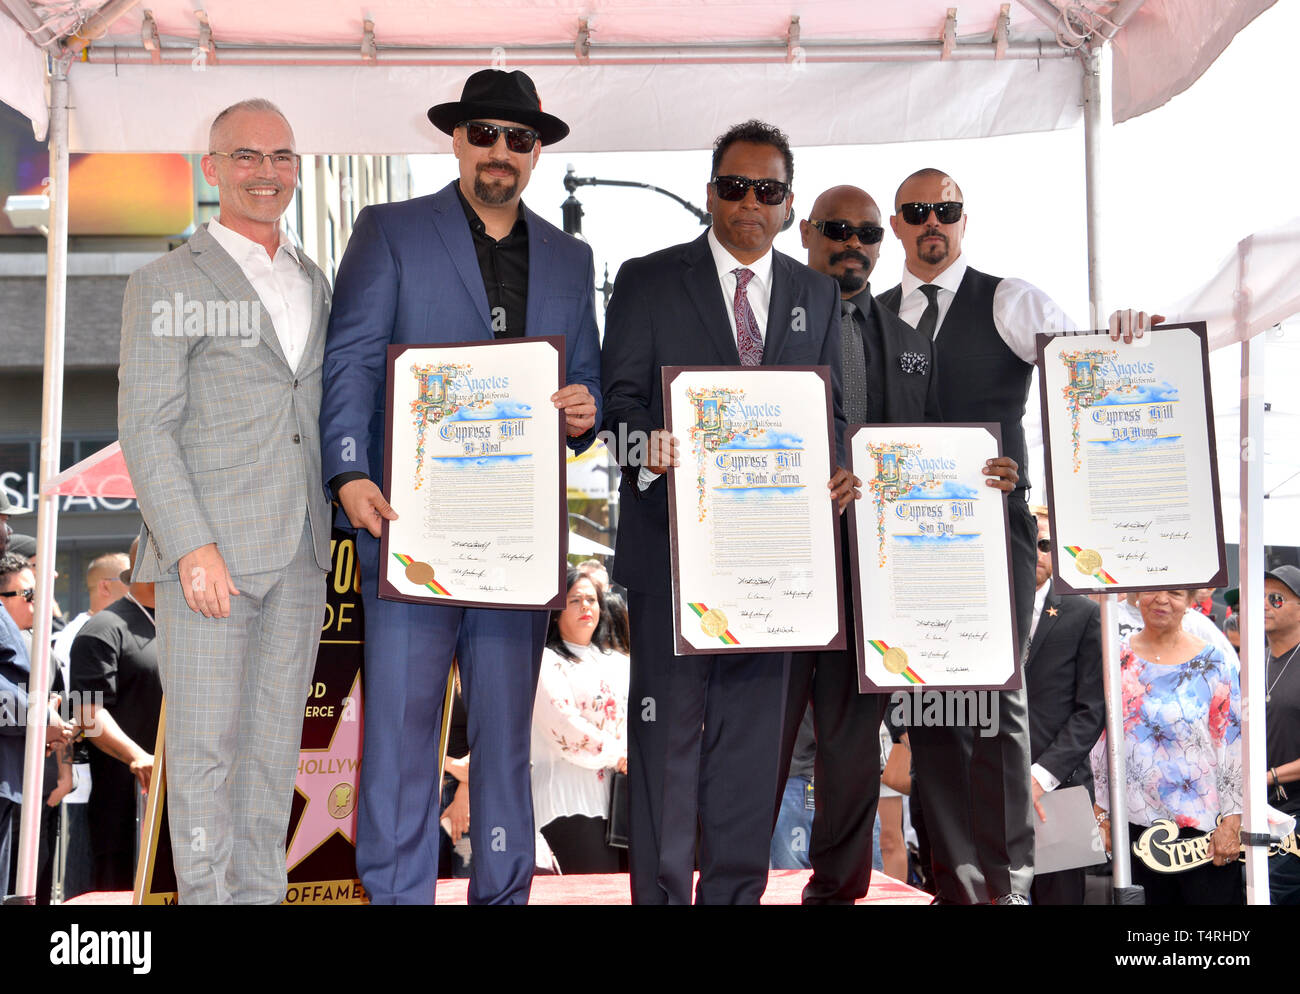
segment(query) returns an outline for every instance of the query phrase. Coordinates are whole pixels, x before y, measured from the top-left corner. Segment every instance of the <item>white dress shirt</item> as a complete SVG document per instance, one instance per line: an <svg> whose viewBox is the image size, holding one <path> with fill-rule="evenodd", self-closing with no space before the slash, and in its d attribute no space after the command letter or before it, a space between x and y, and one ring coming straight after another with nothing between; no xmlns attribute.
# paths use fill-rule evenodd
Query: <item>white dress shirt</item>
<svg viewBox="0 0 1300 994"><path fill-rule="evenodd" d="M738 343L736 321L733 306L737 284L737 279L732 271L738 268L749 268L754 274L747 285L745 292L750 308L755 317L761 338L766 341L766 326L770 303L773 262L771 247L759 259L750 264L740 263L717 239L711 226L706 236L718 276L733 337Z"/></svg>
<svg viewBox="0 0 1300 994"><path fill-rule="evenodd" d="M733 339L739 347L734 306L737 278L732 271L738 268L749 268L754 274L746 286L745 294L757 324L760 336L765 344L766 338L766 327L770 303L772 284L773 256L771 247L760 258L747 265L737 260L718 241L711 226L706 236L716 270ZM660 476L643 466L639 471L637 481L638 489L644 491Z"/></svg>
<svg viewBox="0 0 1300 994"><path fill-rule="evenodd" d="M994 293L993 318L997 332L1007 346L1026 363L1033 364L1036 360L1035 335L1041 332L1060 332L1079 328L1057 304L1041 290L1023 280L1005 277L998 285ZM968 267L962 254L931 282L940 288L938 296L938 319L934 336L937 341L943 326L944 320ZM919 288L925 283L905 267L901 282L900 317L914 329L927 305L927 299Z"/></svg>
<svg viewBox="0 0 1300 994"><path fill-rule="evenodd" d="M296 370L306 347L312 320L312 280L300 261L294 247L284 231L280 231L280 244L273 260L262 245L222 225L216 217L208 222L208 232L236 262L258 295L263 311L258 332L263 335L272 330L279 343L291 370Z"/></svg>

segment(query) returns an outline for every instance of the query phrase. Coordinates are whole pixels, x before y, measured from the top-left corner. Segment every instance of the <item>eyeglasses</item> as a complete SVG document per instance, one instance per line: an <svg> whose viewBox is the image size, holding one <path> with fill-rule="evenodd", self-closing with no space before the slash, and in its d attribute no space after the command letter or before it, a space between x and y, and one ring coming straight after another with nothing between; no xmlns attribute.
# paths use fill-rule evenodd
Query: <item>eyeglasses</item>
<svg viewBox="0 0 1300 994"><path fill-rule="evenodd" d="M1051 543L1050 539L1040 538L1037 543L1038 552L1051 552Z"/></svg>
<svg viewBox="0 0 1300 994"><path fill-rule="evenodd" d="M26 602L31 603L34 599L34 588L26 588L21 590L15 591L0 592L0 597L10 598L22 596Z"/></svg>
<svg viewBox="0 0 1300 994"><path fill-rule="evenodd" d="M292 171L297 168L300 158L297 154L284 150L266 153L250 149L241 148L229 153L210 151L209 155L227 157L237 166L243 169L253 169L260 168L265 159L270 159L274 168L280 171Z"/></svg>
<svg viewBox="0 0 1300 994"><path fill-rule="evenodd" d="M899 205L899 214L908 225L920 225L924 223L932 211L940 224L952 224L961 219L964 204L960 202L940 202L936 203L916 202L910 202Z"/></svg>
<svg viewBox="0 0 1300 994"><path fill-rule="evenodd" d="M1269 606L1275 609L1280 609L1288 602L1287 598L1282 594L1275 592L1270 592L1266 594L1266 600Z"/></svg>
<svg viewBox="0 0 1300 994"><path fill-rule="evenodd" d="M855 235L862 244L875 244L881 241L883 237L883 227L871 224L856 226L842 220L818 220L810 221L811 225L819 230L827 239L838 242L846 242Z"/></svg>
<svg viewBox="0 0 1300 994"><path fill-rule="evenodd" d="M762 179L756 180L741 176L718 176L713 179L712 184L721 199L731 202L743 201L748 190L752 187L757 201L764 206L776 206L781 204L788 195L789 187L787 183L773 179Z"/></svg>
<svg viewBox="0 0 1300 994"><path fill-rule="evenodd" d="M540 136L537 131L524 127L496 125L479 121L469 121L462 124L465 129L468 142L475 147L490 148L494 146L502 132L506 137L506 147L510 152L521 154L531 152Z"/></svg>

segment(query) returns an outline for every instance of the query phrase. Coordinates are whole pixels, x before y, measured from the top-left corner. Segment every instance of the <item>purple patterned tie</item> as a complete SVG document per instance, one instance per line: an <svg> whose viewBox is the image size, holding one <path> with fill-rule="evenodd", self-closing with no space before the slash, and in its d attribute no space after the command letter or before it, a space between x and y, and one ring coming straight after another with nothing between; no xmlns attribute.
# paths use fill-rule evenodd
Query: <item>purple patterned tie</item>
<svg viewBox="0 0 1300 994"><path fill-rule="evenodd" d="M731 271L736 278L737 284L733 304L733 310L737 332L737 344L742 366L757 366L761 364L763 353L763 341L756 318L751 310L745 290L754 274L749 268L738 268Z"/></svg>

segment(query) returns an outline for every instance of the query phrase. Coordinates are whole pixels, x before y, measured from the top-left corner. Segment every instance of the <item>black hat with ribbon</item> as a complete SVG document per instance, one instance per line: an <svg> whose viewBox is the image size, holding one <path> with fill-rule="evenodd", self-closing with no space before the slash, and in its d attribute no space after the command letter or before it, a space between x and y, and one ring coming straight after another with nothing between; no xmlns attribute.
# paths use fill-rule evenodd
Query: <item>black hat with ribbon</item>
<svg viewBox="0 0 1300 994"><path fill-rule="evenodd" d="M536 88L531 78L520 70L509 72L493 69L483 69L471 75L465 84L459 101L435 105L426 112L429 119L441 132L451 135L458 125L470 120L487 119L519 123L537 130L543 145L553 145L568 135L570 127L557 117L543 112Z"/></svg>

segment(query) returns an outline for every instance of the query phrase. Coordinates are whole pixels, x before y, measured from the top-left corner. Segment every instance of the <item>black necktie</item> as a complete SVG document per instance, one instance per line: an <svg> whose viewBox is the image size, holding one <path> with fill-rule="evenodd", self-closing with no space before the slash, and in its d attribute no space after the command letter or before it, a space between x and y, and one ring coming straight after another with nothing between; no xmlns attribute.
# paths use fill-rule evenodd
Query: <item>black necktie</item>
<svg viewBox="0 0 1300 994"><path fill-rule="evenodd" d="M842 313L841 324L843 359L843 405L847 424L861 424L867 422L867 400L866 357L861 336L857 328L854 315L858 308L850 301L841 301Z"/></svg>
<svg viewBox="0 0 1300 994"><path fill-rule="evenodd" d="M939 312L938 301L939 287L932 284L925 284L918 287L927 299L927 304L916 326L916 330L929 340L934 338L938 321Z"/></svg>

